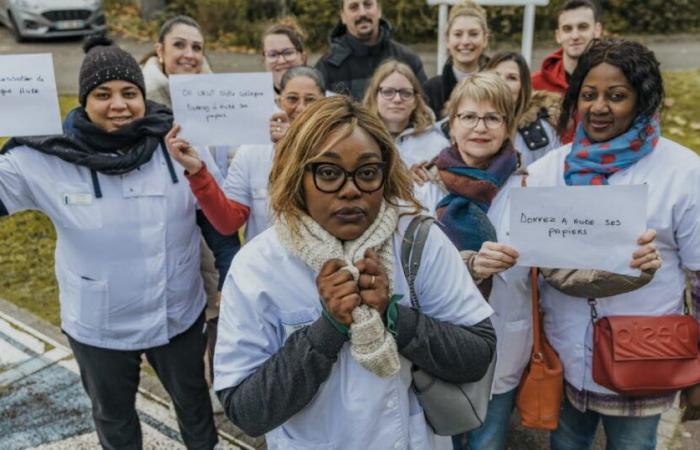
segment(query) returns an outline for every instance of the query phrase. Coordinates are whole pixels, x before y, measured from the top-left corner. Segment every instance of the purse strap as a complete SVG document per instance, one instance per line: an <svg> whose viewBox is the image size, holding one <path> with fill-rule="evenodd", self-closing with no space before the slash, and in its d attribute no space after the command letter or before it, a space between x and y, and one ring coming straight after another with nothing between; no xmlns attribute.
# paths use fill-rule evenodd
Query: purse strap
<svg viewBox="0 0 700 450"><path fill-rule="evenodd" d="M415 291L415 281L420 265L422 255L428 235L431 224L436 220L432 217L423 215L418 215L412 219L407 228L402 241L401 256L402 267L409 286L409 290L411 305L414 309L420 309L420 304Z"/></svg>
<svg viewBox="0 0 700 450"><path fill-rule="evenodd" d="M683 290L683 315L691 316L693 312L693 308L688 286ZM594 324L598 318L598 314L596 306L598 301L594 298L588 298L588 303L590 307L591 320Z"/></svg>
<svg viewBox="0 0 700 450"><path fill-rule="evenodd" d="M532 358L542 360L543 358L543 349L541 327L542 329L541 317L539 305L539 292L538 281L539 267L530 267L531 300L533 339L533 349ZM521 178L521 187L523 188L527 187L527 175L523 175Z"/></svg>

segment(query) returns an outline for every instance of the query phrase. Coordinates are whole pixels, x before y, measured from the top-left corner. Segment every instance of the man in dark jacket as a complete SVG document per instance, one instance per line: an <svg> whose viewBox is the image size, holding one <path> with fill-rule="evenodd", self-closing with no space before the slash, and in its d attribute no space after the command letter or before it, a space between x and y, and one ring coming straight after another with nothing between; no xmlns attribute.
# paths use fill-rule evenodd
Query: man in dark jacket
<svg viewBox="0 0 700 450"><path fill-rule="evenodd" d="M364 93L365 87L377 67L385 60L391 58L401 61L411 67L422 84L427 78L420 58L405 46L391 39L391 27L381 16L381 8L377 0L340 0L340 21L332 31L330 36L331 46L328 53L319 60L315 67L323 74L327 88L337 93L351 95L360 101Z"/></svg>

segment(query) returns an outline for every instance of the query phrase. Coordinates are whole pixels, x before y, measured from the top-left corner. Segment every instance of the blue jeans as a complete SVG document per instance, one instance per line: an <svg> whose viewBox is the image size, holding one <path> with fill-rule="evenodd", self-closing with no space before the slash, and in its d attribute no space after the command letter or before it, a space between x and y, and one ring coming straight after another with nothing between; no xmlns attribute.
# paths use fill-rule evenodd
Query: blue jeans
<svg viewBox="0 0 700 450"><path fill-rule="evenodd" d="M468 441L468 448L471 450L503 450L506 448L507 436L510 424L510 416L515 404L517 388L505 393L493 395L489 403L487 414L484 424L480 427L466 433ZM453 436L453 448L456 450L462 450L462 435Z"/></svg>
<svg viewBox="0 0 700 450"><path fill-rule="evenodd" d="M590 449L594 438L599 421L602 421L606 436L606 450L654 450L656 446L656 438L657 428L660 418L660 414L646 417L624 417L604 415L593 411L581 412L572 406L570 402L566 399L560 415L558 428L550 434L550 445L552 450L585 450Z"/></svg>

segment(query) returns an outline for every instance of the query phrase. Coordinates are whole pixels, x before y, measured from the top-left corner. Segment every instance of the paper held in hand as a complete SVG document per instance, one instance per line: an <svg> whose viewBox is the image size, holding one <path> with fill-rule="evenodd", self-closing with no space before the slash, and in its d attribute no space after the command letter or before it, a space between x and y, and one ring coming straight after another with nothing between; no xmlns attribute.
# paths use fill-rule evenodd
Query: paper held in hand
<svg viewBox="0 0 700 450"><path fill-rule="evenodd" d="M646 229L647 185L627 186L578 186L513 188L510 193L510 243L520 254L517 265L550 268L581 269L598 269L628 275L639 275L639 270L628 267L633 255L638 248L637 239Z"/></svg>
<svg viewBox="0 0 700 450"><path fill-rule="evenodd" d="M57 90L54 74L52 54L18 54L16 55L0 55L0 136L6 137L17 136L38 136L62 134L62 129Z"/></svg>
<svg viewBox="0 0 700 450"><path fill-rule="evenodd" d="M269 121L274 111L274 92L271 72L263 73L240 73L185 75L173 75L169 77L174 121L183 127L180 136L195 146L215 145L270 144Z"/></svg>

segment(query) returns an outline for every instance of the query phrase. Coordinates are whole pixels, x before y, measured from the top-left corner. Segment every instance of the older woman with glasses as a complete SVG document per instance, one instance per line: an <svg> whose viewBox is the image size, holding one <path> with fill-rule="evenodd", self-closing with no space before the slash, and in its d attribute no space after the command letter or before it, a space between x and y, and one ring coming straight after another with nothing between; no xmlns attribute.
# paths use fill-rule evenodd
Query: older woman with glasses
<svg viewBox="0 0 700 450"><path fill-rule="evenodd" d="M447 117L452 143L427 165L428 182L417 188L416 193L419 200L438 218L443 230L459 250L467 267L497 313L492 318L497 336L497 358L493 392L485 425L469 433L469 449L493 449L504 448L510 413L513 407L519 379L528 357L531 334L529 321L528 284L512 281L527 278L527 268L513 267L519 255L512 247L499 243L495 225L501 218L502 210L497 213L489 208L501 195L502 189L520 166L518 155L510 140L515 126L513 97L504 81L493 73L471 74L457 84L446 106ZM462 449L462 436L454 436L454 449Z"/></svg>
<svg viewBox="0 0 700 450"><path fill-rule="evenodd" d="M266 435L268 449L449 448L450 440L435 436L427 425L422 409L411 387L411 366L416 366L440 378L454 382L475 381L484 375L491 358L495 341L488 317L492 311L482 298L452 244L436 226L430 230L415 285L422 309L411 309L407 281L401 269L400 250L405 230L419 206L413 197L410 178L385 127L377 117L347 97L337 96L317 101L294 122L276 154L270 178L271 205L276 224L245 246L232 265L223 296L222 332L217 343L215 386L229 418L249 435Z"/></svg>
<svg viewBox="0 0 700 450"><path fill-rule="evenodd" d="M449 142L441 129L435 122L434 115L424 100L423 93L420 83L412 70L408 65L394 60L389 60L378 67L370 81L362 103L372 112L379 116L395 140L401 159L409 166L432 159L439 151L448 146Z"/></svg>
<svg viewBox="0 0 700 450"><path fill-rule="evenodd" d="M222 191L196 153L187 142L177 137L180 127L175 127L165 140L174 159L187 168L190 185L206 216L219 232L230 234L246 223L245 236L247 242L266 229L270 223L268 188L270 171L276 150L276 144L260 145L244 145L238 150L235 160L231 165ZM325 89L320 73L311 67L299 66L287 71L281 81L281 93L277 98L278 105L282 111L292 122L316 100L324 97ZM288 130L273 123L270 130L273 142L277 142Z"/></svg>

